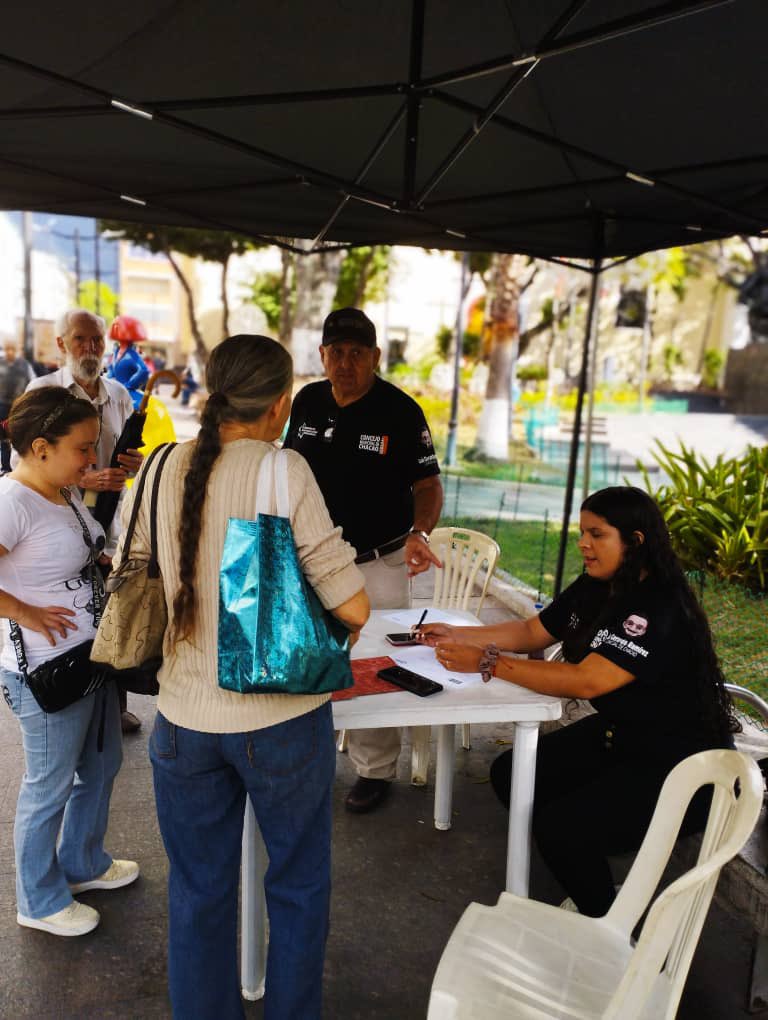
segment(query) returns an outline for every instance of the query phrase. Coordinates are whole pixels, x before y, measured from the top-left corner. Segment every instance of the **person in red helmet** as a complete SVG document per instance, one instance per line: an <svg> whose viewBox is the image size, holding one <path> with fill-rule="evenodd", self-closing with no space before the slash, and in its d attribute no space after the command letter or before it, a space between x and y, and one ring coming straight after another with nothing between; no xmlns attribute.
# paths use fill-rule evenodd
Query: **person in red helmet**
<svg viewBox="0 0 768 1020"><path fill-rule="evenodd" d="M109 336L115 343L107 375L123 384L129 391L135 407L140 403L143 390L149 376L149 370L134 344L148 342L148 337L145 327L138 319L127 315L118 315L110 327Z"/></svg>

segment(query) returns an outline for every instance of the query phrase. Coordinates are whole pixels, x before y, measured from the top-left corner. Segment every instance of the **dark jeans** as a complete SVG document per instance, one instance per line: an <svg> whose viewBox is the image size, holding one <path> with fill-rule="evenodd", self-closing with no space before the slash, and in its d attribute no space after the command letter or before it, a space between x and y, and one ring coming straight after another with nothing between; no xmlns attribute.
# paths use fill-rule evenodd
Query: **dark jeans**
<svg viewBox="0 0 768 1020"><path fill-rule="evenodd" d="M631 733L614 726L596 714L542 737L538 748L532 832L544 861L583 915L604 916L616 896L608 856L638 851L651 819L662 784L675 764L704 747L698 741L663 742L641 727L632 727ZM509 805L512 751L505 752L492 763L490 778L494 791L505 806ZM682 835L704 829L712 790L703 789L695 797L682 825Z"/></svg>
<svg viewBox="0 0 768 1020"><path fill-rule="evenodd" d="M335 749L330 702L317 709L275 726L249 732L214 734L174 726L158 712L150 743L158 818L169 861L169 989L174 1019L179 1020L240 1020L244 1017L237 962L237 916L242 830L246 795L250 796L269 858L264 887L270 928L264 1007L264 1020L320 1020L322 978L329 912L330 884L331 793L335 767Z"/></svg>

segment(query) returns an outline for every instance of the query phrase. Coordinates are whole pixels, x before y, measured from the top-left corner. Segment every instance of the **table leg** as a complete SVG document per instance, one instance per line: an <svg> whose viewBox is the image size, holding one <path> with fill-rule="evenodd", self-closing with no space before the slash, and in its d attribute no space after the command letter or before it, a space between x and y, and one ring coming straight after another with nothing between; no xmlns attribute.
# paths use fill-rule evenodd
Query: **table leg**
<svg viewBox="0 0 768 1020"><path fill-rule="evenodd" d="M243 998L251 1001L263 998L265 990L266 953L267 949L267 923L264 893L264 876L268 861L265 847L257 825L251 801L247 797L244 820L241 863L241 990Z"/></svg>
<svg viewBox="0 0 768 1020"><path fill-rule="evenodd" d="M451 828L452 820L452 791L455 760L455 725L443 725L437 727L437 751L435 793L434 821L435 827L439 830L447 830Z"/></svg>
<svg viewBox="0 0 768 1020"><path fill-rule="evenodd" d="M506 890L527 898L530 870L531 829L537 746L539 726L537 722L519 722L515 724L509 819Z"/></svg>

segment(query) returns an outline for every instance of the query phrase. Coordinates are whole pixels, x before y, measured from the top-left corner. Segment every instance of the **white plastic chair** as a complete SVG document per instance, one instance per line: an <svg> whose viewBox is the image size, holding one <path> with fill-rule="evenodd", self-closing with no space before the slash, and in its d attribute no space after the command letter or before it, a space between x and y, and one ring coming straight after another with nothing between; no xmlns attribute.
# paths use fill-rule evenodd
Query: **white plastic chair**
<svg viewBox="0 0 768 1020"><path fill-rule="evenodd" d="M478 614L483 604L494 569L500 553L500 547L493 539L478 531L451 527L435 528L430 537L430 547L443 564L442 569L434 568L435 584L431 604L436 608L452 608L469 611L471 598L477 593L478 600L472 611ZM429 761L431 732L429 727L411 728L412 749L411 782L415 785L426 785ZM462 727L462 745L467 751L470 747L470 725L465 723ZM481 583L477 580L482 568L486 572Z"/></svg>
<svg viewBox="0 0 768 1020"><path fill-rule="evenodd" d="M673 1020L721 867L739 852L757 821L763 799L763 781L757 765L745 754L727 749L701 752L683 761L670 773L661 791L649 829L626 880L609 912L603 918L592 918L502 892L496 907L470 904L452 934L435 973L427 1020L544 1020L548 1018L588 1020ZM667 863L691 797L704 784L716 786L697 864L665 889L653 902L635 946L630 935L648 906Z"/></svg>

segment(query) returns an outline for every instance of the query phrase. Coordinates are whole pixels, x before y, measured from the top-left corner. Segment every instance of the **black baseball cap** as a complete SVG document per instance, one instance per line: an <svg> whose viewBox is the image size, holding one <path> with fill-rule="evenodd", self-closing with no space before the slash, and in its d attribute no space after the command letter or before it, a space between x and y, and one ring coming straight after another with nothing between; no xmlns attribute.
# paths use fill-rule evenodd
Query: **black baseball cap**
<svg viewBox="0 0 768 1020"><path fill-rule="evenodd" d="M322 345L326 346L335 342L342 341L356 342L364 346L372 348L376 346L376 331L373 322L359 309L352 307L348 307L335 310L328 315L324 322L322 336Z"/></svg>

